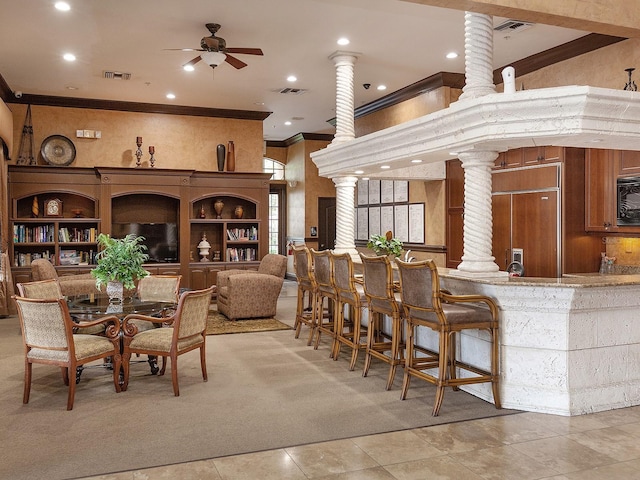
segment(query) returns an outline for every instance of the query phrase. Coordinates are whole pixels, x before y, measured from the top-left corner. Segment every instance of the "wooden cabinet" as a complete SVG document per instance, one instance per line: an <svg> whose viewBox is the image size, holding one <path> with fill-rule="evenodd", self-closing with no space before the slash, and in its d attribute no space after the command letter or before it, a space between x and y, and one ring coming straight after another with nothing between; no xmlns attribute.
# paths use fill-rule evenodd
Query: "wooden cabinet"
<svg viewBox="0 0 640 480"><path fill-rule="evenodd" d="M640 226L617 226L617 189L616 182L618 177L640 176L640 152L597 149L588 149L585 161L586 168L585 175L586 190L585 195L585 226L587 231L594 232L603 232L613 234L640 234Z"/></svg>
<svg viewBox="0 0 640 480"><path fill-rule="evenodd" d="M461 261L463 253L463 230L464 208L464 171L461 165L461 160L450 160L446 162L446 179L445 186L446 208L446 266L449 268L456 268Z"/></svg>
<svg viewBox="0 0 640 480"><path fill-rule="evenodd" d="M554 146L541 146L539 147L526 147L517 149L513 149L506 152L501 152L496 160L494 169L505 169L536 165L547 163L558 162L563 161L564 147Z"/></svg>
<svg viewBox="0 0 640 480"><path fill-rule="evenodd" d="M523 248L523 258L526 276L558 277L565 273L597 272L602 244L599 238L587 234L585 230L585 150L580 148L544 147L544 159L536 161L536 165L527 166L509 171L503 168L495 169L493 175L492 217L493 223L492 253L501 270L505 270L511 262L513 248ZM464 175L460 162L450 160L447 164L447 192L452 191L456 194L447 194L447 267L456 268L462 254L461 240L463 235L462 208L459 199L464 188ZM523 149L519 149L520 157L516 154L513 158L524 158ZM544 165L553 162L557 165Z"/></svg>
<svg viewBox="0 0 640 480"><path fill-rule="evenodd" d="M618 151L614 151L614 154L617 158L617 176L640 176L640 151L631 151L622 150Z"/></svg>
<svg viewBox="0 0 640 480"><path fill-rule="evenodd" d="M95 173L69 168L64 178L49 174L47 167L28 167L24 169L9 167L9 193L11 201L9 230L8 235L12 240L9 245L9 255L13 267L28 267L33 259L47 258L56 266L67 265L94 264L97 251L96 239L102 225L96 214L98 210L98 188ZM44 206L54 199L57 210L47 210Z"/></svg>
<svg viewBox="0 0 640 480"><path fill-rule="evenodd" d="M190 170L119 168L86 168L9 166L9 193L12 205L11 222L4 234L21 234L10 244L14 281L29 281L29 261L40 256L46 256L52 260L60 275L75 268L91 268L69 264L65 256L74 251L90 262L97 249L95 238L100 232L120 237L132 232L146 237L151 258L145 268L153 274L182 274L182 287L203 288L215 284L218 271L233 268L255 268L268 250L268 222L269 174L237 172L198 172ZM44 217L43 202L50 197L62 200L62 217ZM212 246L207 262L201 262L197 246L204 236ZM37 196L38 216L32 219L32 207ZM218 219L214 205L219 199L223 205ZM213 261L214 251L220 252L220 260Z"/></svg>
<svg viewBox="0 0 640 480"><path fill-rule="evenodd" d="M617 230L615 208L616 201L615 196L615 185L616 177L614 173L613 151L600 149L589 149L586 154L585 163L585 227L587 231L600 232L609 232Z"/></svg>
<svg viewBox="0 0 640 480"><path fill-rule="evenodd" d="M495 167L493 168L502 169L515 168L523 166L523 162L522 149L514 149L506 152L501 152L498 157L495 161Z"/></svg>

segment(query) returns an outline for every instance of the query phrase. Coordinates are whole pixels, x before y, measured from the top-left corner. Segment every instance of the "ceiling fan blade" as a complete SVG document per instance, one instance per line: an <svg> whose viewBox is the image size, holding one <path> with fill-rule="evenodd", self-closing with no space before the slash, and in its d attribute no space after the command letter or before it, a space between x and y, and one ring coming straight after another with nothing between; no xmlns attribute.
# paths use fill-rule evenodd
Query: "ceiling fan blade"
<svg viewBox="0 0 640 480"><path fill-rule="evenodd" d="M262 49L258 48L226 48L224 51L227 53L245 54L256 55L263 55Z"/></svg>
<svg viewBox="0 0 640 480"><path fill-rule="evenodd" d="M243 68L247 66L247 64L240 60L226 53L226 57L225 61L237 69L239 69Z"/></svg>
<svg viewBox="0 0 640 480"><path fill-rule="evenodd" d="M165 51L206 51L202 49L186 48L172 48L170 49L162 49Z"/></svg>
<svg viewBox="0 0 640 480"><path fill-rule="evenodd" d="M183 65L183 67L190 65L193 66L198 63L202 59L200 55L199 55L188 62Z"/></svg>

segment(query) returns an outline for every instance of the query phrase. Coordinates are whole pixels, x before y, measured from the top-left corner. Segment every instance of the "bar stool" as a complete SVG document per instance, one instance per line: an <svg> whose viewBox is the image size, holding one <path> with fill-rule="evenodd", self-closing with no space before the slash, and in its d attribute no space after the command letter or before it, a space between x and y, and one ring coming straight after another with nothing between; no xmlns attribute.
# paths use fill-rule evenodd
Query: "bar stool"
<svg viewBox="0 0 640 480"><path fill-rule="evenodd" d="M312 260L310 252L306 245L298 245L293 247L293 252L294 270L296 275L298 287L296 316L294 326L295 334L294 338L298 338L300 334L302 326L305 325L309 328L309 335L307 345L311 345L316 327L316 313L315 304L318 288L312 268ZM310 307L307 310L304 306L305 296L308 299Z"/></svg>
<svg viewBox="0 0 640 480"><path fill-rule="evenodd" d="M390 389L394 380L397 366L404 363L404 357L402 341L402 305L399 294L394 291L393 271L388 256L367 256L360 253L364 272L364 291L368 302L369 320L367 336L366 352L363 376L367 376L373 356L390 365L386 389ZM384 315L391 317L391 331L385 331L383 320Z"/></svg>
<svg viewBox="0 0 640 480"><path fill-rule="evenodd" d="M318 251L312 249L310 250L313 261L313 272L317 283L318 289L316 297L315 308L316 321L314 350L318 348L322 333L327 334L331 339L331 346L330 357L333 359L335 347L335 317L337 298L337 293L334 287L332 278L333 272L331 257L331 252L328 250ZM328 315L324 315L324 300L327 300Z"/></svg>
<svg viewBox="0 0 640 480"><path fill-rule="evenodd" d="M335 318L336 325L335 330L336 338L334 354L334 360L338 359L342 343L351 349L351 359L349 370L354 370L360 348L366 345L361 343L361 338L365 331L361 326L362 310L367 302L363 286L355 281L353 261L349 253L338 254L331 252L331 258L333 265L333 275L334 285L337 295ZM348 304L352 315L349 321L345 321L345 309Z"/></svg>
<svg viewBox="0 0 640 480"><path fill-rule="evenodd" d="M501 406L499 391L499 359L498 308L492 298L480 295L453 295L446 291L441 290L437 268L432 259L407 263L396 259L400 275L402 303L407 324L406 353L406 361L401 398L405 399L412 376L422 379L437 386L436 396L432 416L438 416L443 399L445 387L450 386L456 391L460 385L491 382L495 406L500 410ZM490 362L490 371L462 362L456 358L456 333L470 329L485 330L489 332L491 345ZM415 347L417 327L427 327L439 334L439 353L424 355L423 350ZM457 368L469 375L462 377L457 376ZM437 377L428 371L435 368L438 372Z"/></svg>

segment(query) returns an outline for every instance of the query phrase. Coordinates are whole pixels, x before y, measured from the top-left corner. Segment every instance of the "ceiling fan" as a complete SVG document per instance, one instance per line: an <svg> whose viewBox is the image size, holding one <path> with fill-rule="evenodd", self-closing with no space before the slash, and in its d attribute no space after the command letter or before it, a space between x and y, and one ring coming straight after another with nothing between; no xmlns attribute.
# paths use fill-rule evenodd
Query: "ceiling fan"
<svg viewBox="0 0 640 480"><path fill-rule="evenodd" d="M237 69L245 68L247 64L239 59L229 54L238 54L263 55L261 48L231 48L226 46L226 42L223 38L216 36L217 31L221 28L221 25L216 23L207 23L206 28L211 32L211 36L201 38L200 49L192 49L188 48L182 49L170 49L172 50L193 51L204 52L182 66L184 67L192 67L202 60L213 68L221 64L225 61Z"/></svg>

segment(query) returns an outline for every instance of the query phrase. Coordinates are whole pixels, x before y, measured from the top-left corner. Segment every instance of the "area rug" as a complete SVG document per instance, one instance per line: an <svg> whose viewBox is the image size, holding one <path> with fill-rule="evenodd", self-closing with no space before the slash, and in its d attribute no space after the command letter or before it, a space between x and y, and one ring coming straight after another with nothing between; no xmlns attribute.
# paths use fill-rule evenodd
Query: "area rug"
<svg viewBox="0 0 640 480"><path fill-rule="evenodd" d="M207 323L207 335L213 335L241 333L260 332L280 330L292 330L290 326L274 318L267 318L240 320L232 321L216 311L211 311Z"/></svg>

